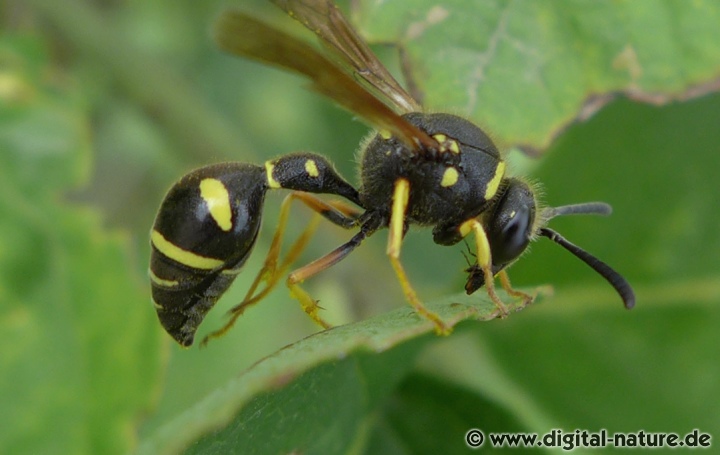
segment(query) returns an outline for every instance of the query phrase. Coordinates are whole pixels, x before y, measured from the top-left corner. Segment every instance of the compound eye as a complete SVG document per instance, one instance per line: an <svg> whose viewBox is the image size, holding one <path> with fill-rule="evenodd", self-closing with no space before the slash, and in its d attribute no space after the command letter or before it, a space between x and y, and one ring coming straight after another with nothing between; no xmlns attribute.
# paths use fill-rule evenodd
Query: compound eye
<svg viewBox="0 0 720 455"><path fill-rule="evenodd" d="M513 214L500 232L500 241L497 249L499 249L498 254L493 251L493 262L503 264L517 258L526 248L530 240L531 231L532 224L530 218L530 211L528 207L522 207Z"/></svg>
<svg viewBox="0 0 720 455"><path fill-rule="evenodd" d="M504 265L514 260L521 255L528 245L532 236L532 231L535 214L535 201L526 184L519 181L513 181L501 201L488 226L488 238L491 248L493 266Z"/></svg>

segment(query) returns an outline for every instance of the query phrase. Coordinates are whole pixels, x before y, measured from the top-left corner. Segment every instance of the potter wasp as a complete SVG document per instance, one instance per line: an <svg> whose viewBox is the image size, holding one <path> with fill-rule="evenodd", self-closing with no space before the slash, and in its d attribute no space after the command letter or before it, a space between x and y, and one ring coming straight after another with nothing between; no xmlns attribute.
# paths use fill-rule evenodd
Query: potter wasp
<svg viewBox="0 0 720 455"><path fill-rule="evenodd" d="M243 302L231 309L228 323L209 337L222 336L248 307L258 302L287 274L286 285L308 315L321 326L327 328L316 301L301 286L304 281L345 258L375 232L388 228L387 255L408 303L441 334L448 334L452 328L423 304L415 292L400 260L403 238L410 226L431 226L434 243L451 246L467 238L474 239L474 264L469 267L466 291L471 294L483 286L502 317L509 311L494 289L497 277L509 296L528 305L534 296L512 289L506 270L537 236L548 237L590 266L613 286L628 309L634 306L635 296L628 282L608 265L573 244L545 225L554 216L578 213L607 215L611 208L605 203L589 203L541 209L532 184L506 172L506 163L490 137L474 123L453 114L427 112L390 74L330 0L272 0L276 5L316 34L323 45L323 52L290 35L239 11L222 12L214 28L216 42L222 50L305 76L311 83L310 88L357 115L377 130L363 145L360 155L360 184L357 188L338 174L327 159L316 153L291 153L258 165L234 162L210 165L190 172L172 187L160 207L151 234L150 276L154 303L162 326L182 347L192 345L199 324L240 273L258 238L266 192L270 190L291 190L281 206L280 219L268 256ZM306 229L281 261L280 247L292 202L306 206L322 218L354 233L346 242L311 263L287 273L310 236L313 226ZM317 193L339 198L325 201Z"/></svg>

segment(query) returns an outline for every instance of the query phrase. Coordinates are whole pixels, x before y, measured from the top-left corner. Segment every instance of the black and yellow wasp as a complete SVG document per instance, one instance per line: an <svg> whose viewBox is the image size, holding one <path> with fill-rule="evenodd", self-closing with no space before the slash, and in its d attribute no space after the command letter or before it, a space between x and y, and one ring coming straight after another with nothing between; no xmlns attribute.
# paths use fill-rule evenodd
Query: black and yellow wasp
<svg viewBox="0 0 720 455"><path fill-rule="evenodd" d="M288 274L286 284L309 316L323 327L330 327L320 316L318 304L299 284L346 257L368 237L384 227L389 229L387 254L409 304L442 335L452 330L437 314L427 308L416 295L399 258L403 238L410 225L431 226L435 244L453 245L471 235L475 242L475 264L468 268L467 293L471 293L483 286L502 316L509 311L495 292L494 282L496 275L509 295L528 304L534 297L512 289L505 271L537 236L549 237L599 272L618 292L627 308L634 307L635 297L629 283L610 267L545 226L551 217L572 213L608 214L608 204L592 203L540 209L532 186L522 179L507 175L505 162L491 139L477 126L462 117L443 113L428 113L395 81L331 0L272 0L275 4L316 34L327 52L323 53L298 39L241 12L225 11L215 26L215 38L222 50L304 75L312 81L311 87L362 118L378 130L361 151L359 189L344 180L324 157L313 153L288 154L260 165L233 162L212 165L190 172L172 187L162 203L151 233L152 251L150 269L153 299L161 325L181 345L190 346L200 322L232 283L253 249L260 227L265 193L271 189L293 190L283 202L279 224L264 265L243 302L233 308L229 322L210 337L224 334L244 310L264 297L297 258L313 229L309 226L280 262L280 246L292 201L299 201L335 225L356 231L351 239L322 257ZM311 193L339 196L345 201L324 201Z"/></svg>

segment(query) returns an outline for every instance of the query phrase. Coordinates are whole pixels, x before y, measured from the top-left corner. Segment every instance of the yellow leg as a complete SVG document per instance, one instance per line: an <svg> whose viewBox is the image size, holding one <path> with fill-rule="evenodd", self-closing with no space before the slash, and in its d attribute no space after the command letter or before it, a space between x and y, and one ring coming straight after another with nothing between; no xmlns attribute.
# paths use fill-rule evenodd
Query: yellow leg
<svg viewBox="0 0 720 455"><path fill-rule="evenodd" d="M483 272L486 291L491 299L498 309L502 318L508 315L508 310L506 306L499 297L495 291L489 242L486 234L480 222L474 219L468 221L476 239L476 252L478 265Z"/></svg>
<svg viewBox="0 0 720 455"><path fill-rule="evenodd" d="M523 301L521 307L517 309L523 308L533 302L537 294L537 290L532 296L524 292L516 290L512 287L509 276L505 270L501 270L498 274L500 278L501 284L506 293L511 296L517 298L522 298Z"/></svg>
<svg viewBox="0 0 720 455"><path fill-rule="evenodd" d="M335 211L348 219L359 215L356 211L341 201L333 201L325 202L307 193L293 192L285 198L281 207L280 219L265 262L241 304L229 310L233 313L262 299L273 289L280 279L287 271L291 264L295 262L306 246L316 229L320 219L319 214ZM279 267L276 264L280 254L280 246L287 222L290 204L294 199L299 199L316 212L309 224L291 247ZM266 287L258 293L253 294L261 281L266 281Z"/></svg>
<svg viewBox="0 0 720 455"><path fill-rule="evenodd" d="M317 303L306 291L301 288L300 284L321 271L326 269L332 266L344 258L358 246L369 235L362 229L346 243L338 247L326 255L289 274L286 283L290 291L292 296L300 302L303 309L315 322L324 328L330 328L331 326L319 316L318 311L320 308Z"/></svg>
<svg viewBox="0 0 720 455"><path fill-rule="evenodd" d="M440 317L435 313L426 308L417 296L409 281L402 265L399 259L405 222L405 216L409 199L409 192L410 188L408 180L400 179L395 182L395 187L393 195L393 202L389 230L388 244L386 252L390 260L391 264L400 283L407 301L415 310L418 314L432 322L435 326L436 332L441 335L447 335L451 333L452 328L444 323Z"/></svg>
<svg viewBox="0 0 720 455"><path fill-rule="evenodd" d="M318 305L318 301L314 299L297 283L293 283L288 279L287 284L292 297L299 301L303 310L312 320L325 329L329 329L333 326L320 317L319 312L322 308Z"/></svg>
<svg viewBox="0 0 720 455"><path fill-rule="evenodd" d="M340 201L334 201L326 202L310 194L301 192L293 192L286 197L282 203L277 227L264 263L247 292L242 302L229 310L230 318L224 326L206 336L202 341L201 345L205 345L209 340L223 336L235 323L248 307L260 301L275 287L279 280L287 271L291 264L295 262L304 249L317 228L321 215L331 212L336 212L336 219L348 218L347 219L355 218L360 214L355 209ZM300 200L315 212L313 217L307 226L290 248L284 260L278 265L282 241L288 221L291 204L295 200ZM256 293L257 289L261 282L265 282L265 287ZM309 304L301 302L304 308Z"/></svg>

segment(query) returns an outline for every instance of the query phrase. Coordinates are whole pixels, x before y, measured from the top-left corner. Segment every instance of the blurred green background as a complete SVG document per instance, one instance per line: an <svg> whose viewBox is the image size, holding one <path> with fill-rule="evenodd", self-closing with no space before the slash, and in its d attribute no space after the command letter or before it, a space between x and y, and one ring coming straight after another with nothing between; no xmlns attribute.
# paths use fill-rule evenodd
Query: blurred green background
<svg viewBox="0 0 720 455"><path fill-rule="evenodd" d="M317 331L283 288L246 313L228 335L205 349L180 350L162 330L151 307L146 276L149 228L164 193L175 180L196 166L226 160L257 162L295 150L312 150L329 156L343 175L356 182L355 150L369 128L322 98L304 90L302 79L219 53L210 39L210 24L229 1L112 0L0 1L0 291L0 329L6 338L0 349L0 453L107 453L164 450L168 432L192 441L204 433L202 422L186 424L196 405L262 358ZM702 53L691 43L712 41L714 30L689 21L674 37L688 47L636 80L612 80L590 64L584 83L544 72L548 80L530 87L546 95L550 108L511 89L529 75L507 81L506 72L533 59L487 67L487 95L479 86L472 109L445 93L464 93L472 88L451 62L462 61L463 48L444 52L442 39L425 55L403 34L409 61L433 61L431 67L415 66L412 81L432 108L462 112L490 127L502 144L542 147L559 133L541 159L530 159L514 149L509 157L513 170L541 183L544 199L550 206L598 199L611 203L615 210L611 218L579 217L553 220L552 227L618 269L636 287L638 307L628 313L607 283L562 249L542 239L510 270L514 285L525 288L552 283L555 294L503 321L463 323L452 337L439 339L430 334L378 356L373 374L392 376L369 406L353 414L351 430L329 429L334 416L312 422L299 406L297 424L282 419L285 396L270 396L267 426L278 420L296 430L276 446L249 446L235 453L275 453L299 448L304 453L358 452L407 453L464 452L463 432L472 427L509 431L589 430L686 432L696 428L720 438L720 306L720 184L720 96L711 92L720 70L716 39ZM341 263L306 284L335 324L357 321L406 305L384 254L386 234L381 232ZM435 247L428 230L411 231L403 246L403 261L421 298L430 301L459 292L464 284L464 247ZM224 311L240 300L265 256L283 194L268 194L261 239L236 284L201 326L199 337L222 325ZM532 30L532 23L555 28L542 7L533 23L516 21L504 2L457 2L446 2L451 12L469 10L482 19L461 28L493 40L487 24L508 24L508 30ZM420 3L357 4L354 17L376 41L394 41L387 7L402 17L432 19ZM341 363L318 371L325 385L304 399L343 403L342 381L374 377L361 369L346 371ZM563 128L577 113L585 96L626 90L646 99L657 93L660 105L642 104L620 96L588 120ZM346 240L349 233L324 225L300 262L310 261ZM672 28L670 10L686 8L683 2L658 2L644 17ZM281 24L289 24L262 2L232 3ZM401 66L392 47L375 47L395 72ZM301 209L289 235L299 232L310 217ZM527 118L551 122L523 135ZM267 435L245 423L234 435ZM576 1L555 8L570 15ZM691 98L691 87L711 94ZM630 25L640 36L646 23ZM604 56L589 53L601 68ZM333 445L315 436L330 433ZM282 369L266 376L282 378Z"/></svg>

